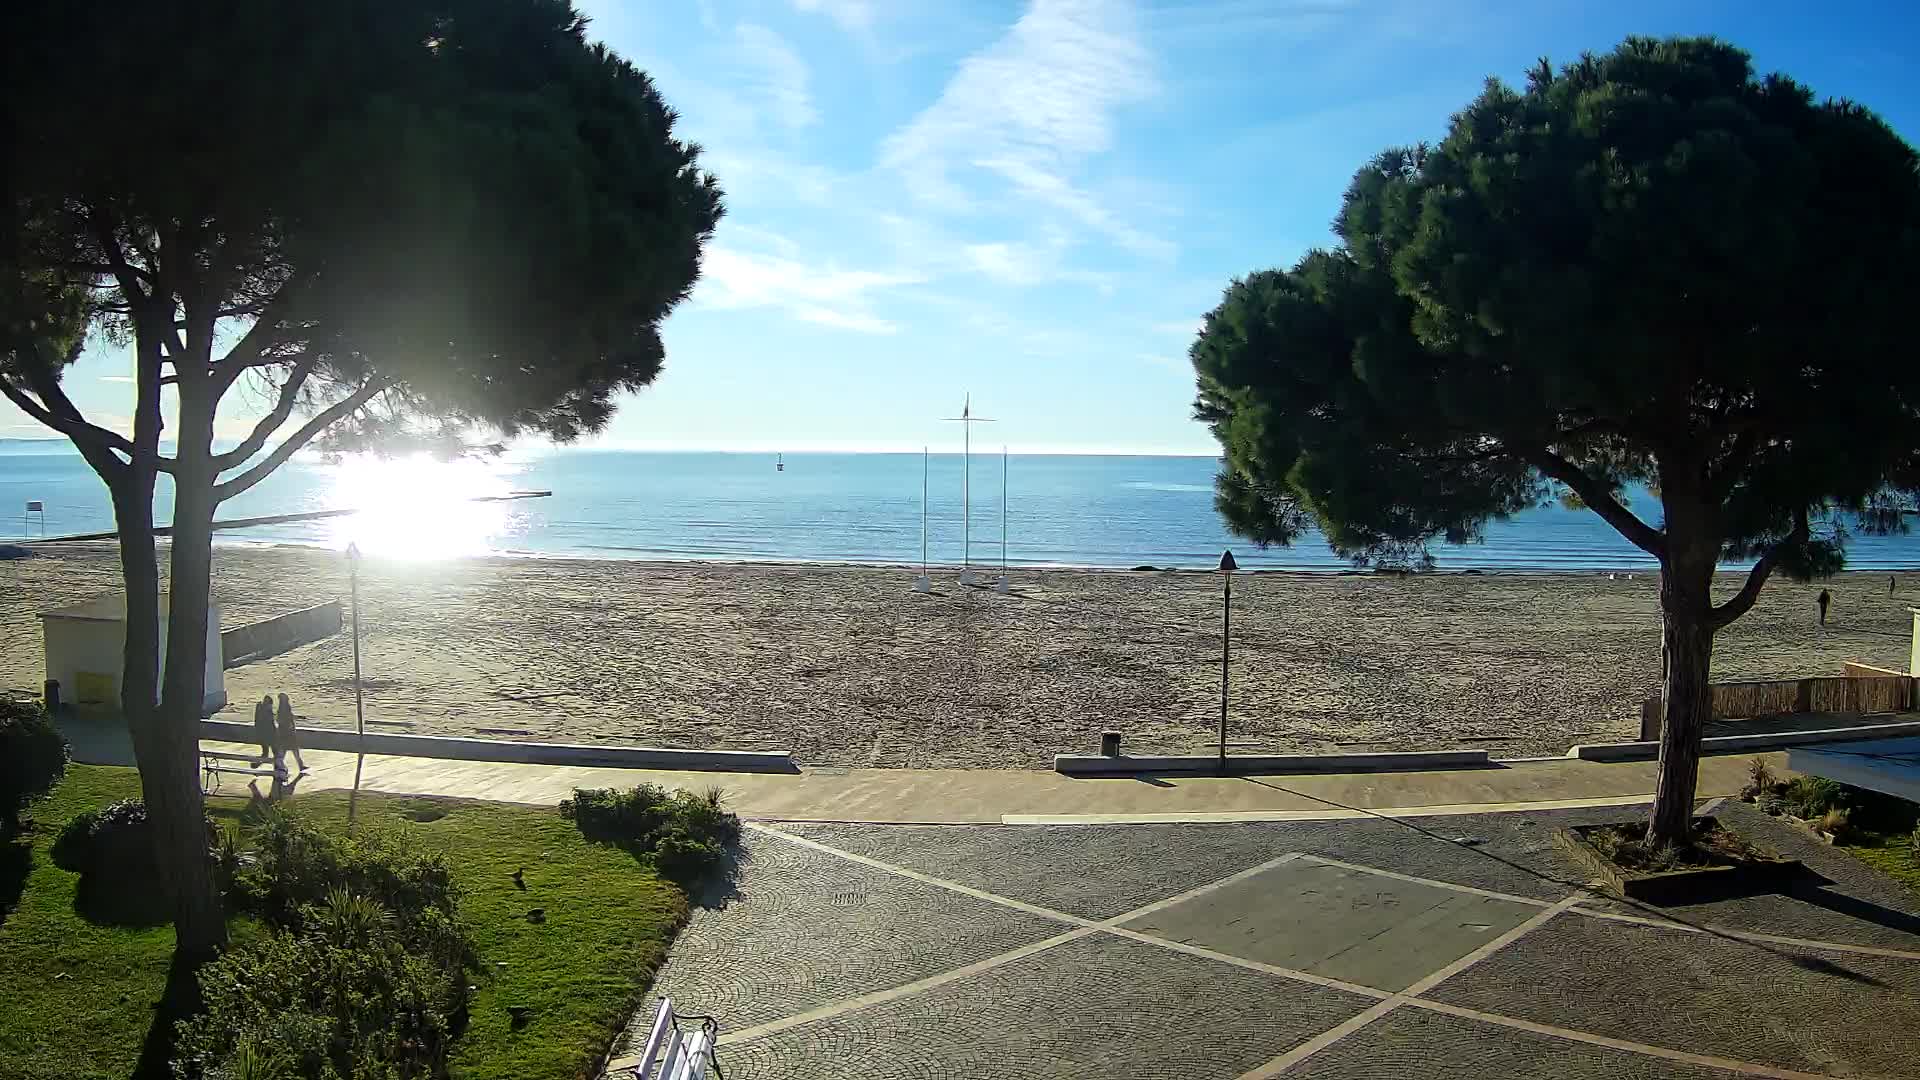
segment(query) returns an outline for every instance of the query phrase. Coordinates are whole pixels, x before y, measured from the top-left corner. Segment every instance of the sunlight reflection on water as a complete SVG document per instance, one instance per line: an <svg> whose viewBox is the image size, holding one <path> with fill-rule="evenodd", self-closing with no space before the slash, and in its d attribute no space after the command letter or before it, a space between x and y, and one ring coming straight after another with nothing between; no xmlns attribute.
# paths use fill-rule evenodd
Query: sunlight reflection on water
<svg viewBox="0 0 1920 1080"><path fill-rule="evenodd" d="M525 528L512 503L472 502L475 497L504 495L513 490L512 478L522 467L502 462L465 459L443 461L423 454L384 459L368 455L349 455L333 465L328 505L357 508L360 512L329 522L329 545L339 550L354 542L368 555L398 559L429 560L481 555L498 550L497 542Z"/></svg>

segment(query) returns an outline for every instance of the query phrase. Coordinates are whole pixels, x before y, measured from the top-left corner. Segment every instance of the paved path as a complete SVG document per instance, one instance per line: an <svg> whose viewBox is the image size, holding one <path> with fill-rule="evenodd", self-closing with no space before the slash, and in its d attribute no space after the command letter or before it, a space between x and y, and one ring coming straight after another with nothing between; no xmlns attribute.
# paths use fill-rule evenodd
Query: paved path
<svg viewBox="0 0 1920 1080"><path fill-rule="evenodd" d="M550 805L568 797L575 787L627 787L644 781L688 790L725 789L728 805L743 817L762 820L1053 824L1359 818L1381 811L1424 815L1532 808L1626 805L1644 801L1654 789L1654 762L1605 763L1555 758L1449 771L1220 777L1069 778L1047 770L807 768L792 774L694 772L518 764L368 755L360 783L367 790ZM133 764L124 728L114 723L66 719L61 722L79 760L105 764ZM349 787L354 783L355 756L315 750L305 756L312 769L299 790ZM1744 784L1749 756L1709 756L1702 761L1700 797L1733 794ZM207 742L207 748L239 753L255 752L253 745ZM1785 755L1761 754L1783 773Z"/></svg>
<svg viewBox="0 0 1920 1080"><path fill-rule="evenodd" d="M931 826L804 823L752 826L736 874L706 897L654 986L686 1012L715 1014L729 1080L874 1078L1183 1077L1433 1078L1548 1077L1704 1078L1917 1075L1911 1036L1920 1024L1920 901L1854 861L1737 803L1720 811L1727 821L1805 859L1819 874L1786 893L1669 910L1631 909L1591 894L1549 841L1557 825L1619 816L1616 809L1390 819L1118 826Z"/></svg>

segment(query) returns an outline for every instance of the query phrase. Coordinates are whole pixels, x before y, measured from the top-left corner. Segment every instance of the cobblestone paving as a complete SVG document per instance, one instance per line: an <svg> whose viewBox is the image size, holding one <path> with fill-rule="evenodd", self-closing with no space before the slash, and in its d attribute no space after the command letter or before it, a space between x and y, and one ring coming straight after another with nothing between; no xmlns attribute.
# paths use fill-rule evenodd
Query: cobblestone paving
<svg viewBox="0 0 1920 1080"><path fill-rule="evenodd" d="M652 993L673 997L687 1011L715 1015L725 1031L734 1031L848 997L912 982L1070 929L1062 923L954 893L751 832L743 840L747 856L734 886L738 893L720 909L697 910L677 939Z"/></svg>
<svg viewBox="0 0 1920 1080"><path fill-rule="evenodd" d="M1912 1033L1920 1031L1920 962L1855 955L1838 955L1563 915L1438 988L1429 996L1452 1004L1623 1039L1819 1073L1913 1076L1920 1065Z"/></svg>
<svg viewBox="0 0 1920 1080"><path fill-rule="evenodd" d="M975 1080L979 1078L1154 1077L1238 1076L1368 1007L1369 1000L1126 940L1095 936L927 992L727 1049L720 1058L730 1080Z"/></svg>
<svg viewBox="0 0 1920 1080"><path fill-rule="evenodd" d="M1219 879L1289 851L1289 835L1255 825L1097 826L939 826L787 825L786 830L846 850L1006 896L1088 918L1103 919Z"/></svg>
<svg viewBox="0 0 1920 1080"><path fill-rule="evenodd" d="M1286 1071L1288 1080L1495 1080L1499 1078L1555 1077L1564 1080L1735 1080L1744 1074L1652 1058L1638 1053L1588 1045L1471 1020L1403 1007Z"/></svg>
<svg viewBox="0 0 1920 1080"><path fill-rule="evenodd" d="M1198 890L1126 922L1164 945L1097 931L1024 956L1005 954L1073 929L1075 925L950 890L771 835L750 832L734 894L695 914L653 991L721 1019L723 1059L729 1078L1237 1077L1358 1014L1373 1000L1186 951L1195 948L1391 990L1406 988L1575 892L1585 876L1552 846L1553 830L1569 823L1616 820L1635 811L1604 809L1387 821L1063 827L783 825L786 834L1078 918L1109 919ZM1566 912L1536 926L1423 995L1430 1000L1634 1043L1819 1074L1920 1077L1910 1037L1920 1026L1920 962L1635 925ZM1285 1075L1327 1079L1535 1077L1724 1080L1740 1074L1404 1006L1297 1062ZM1618 909L1745 931L1920 952L1920 936L1906 931L1920 901L1851 860L1745 807L1720 811L1729 824L1804 860L1829 882L1794 895L1752 897L1679 909ZM1390 876L1396 874L1526 897L1529 905ZM1226 880L1290 852L1306 856L1237 880ZM900 988L971 965L979 966L929 987ZM819 1010L808 1022L748 1031Z"/></svg>
<svg viewBox="0 0 1920 1080"><path fill-rule="evenodd" d="M1244 958L1317 974L1381 990L1400 991L1537 914L1537 908L1300 859L1126 923L1129 928Z"/></svg>

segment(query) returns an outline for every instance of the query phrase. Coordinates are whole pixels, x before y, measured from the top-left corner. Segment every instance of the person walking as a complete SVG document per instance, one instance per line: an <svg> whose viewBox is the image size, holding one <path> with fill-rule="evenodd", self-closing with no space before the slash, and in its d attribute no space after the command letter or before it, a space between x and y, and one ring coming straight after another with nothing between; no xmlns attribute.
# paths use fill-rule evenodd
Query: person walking
<svg viewBox="0 0 1920 1080"><path fill-rule="evenodd" d="M1830 592L1824 587L1818 595L1817 600L1819 611L1819 623L1823 628L1827 622L1828 611L1832 598Z"/></svg>
<svg viewBox="0 0 1920 1080"><path fill-rule="evenodd" d="M254 725L256 738L261 748L260 756L253 762L256 766L277 757L274 747L276 740L274 705L270 695L264 695L254 708Z"/></svg>
<svg viewBox="0 0 1920 1080"><path fill-rule="evenodd" d="M281 693L278 698L277 729L279 740L279 747L282 754L289 751L293 754L300 773L304 774L309 771L301 754L295 722L295 716L288 695Z"/></svg>

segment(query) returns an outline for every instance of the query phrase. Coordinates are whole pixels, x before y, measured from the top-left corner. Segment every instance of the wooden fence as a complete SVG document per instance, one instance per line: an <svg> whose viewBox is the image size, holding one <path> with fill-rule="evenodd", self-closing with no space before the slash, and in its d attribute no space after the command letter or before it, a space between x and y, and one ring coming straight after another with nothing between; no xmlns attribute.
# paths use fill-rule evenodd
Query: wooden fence
<svg viewBox="0 0 1920 1080"><path fill-rule="evenodd" d="M1751 719L1795 713L1843 713L1864 714L1914 711L1920 705L1913 676L1848 662L1843 676L1722 683L1712 685L1712 720ZM1663 700L1656 694L1642 704L1641 740L1648 741L1659 738Z"/></svg>

